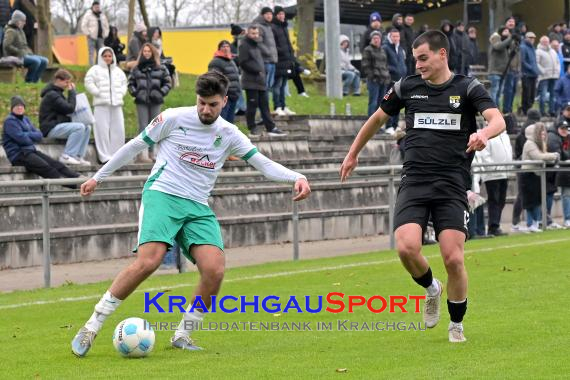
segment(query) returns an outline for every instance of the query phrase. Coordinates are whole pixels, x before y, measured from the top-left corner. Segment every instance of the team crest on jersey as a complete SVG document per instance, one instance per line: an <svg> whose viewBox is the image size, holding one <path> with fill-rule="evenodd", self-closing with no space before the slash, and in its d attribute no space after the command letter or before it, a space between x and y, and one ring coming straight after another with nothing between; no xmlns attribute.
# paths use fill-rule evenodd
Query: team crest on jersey
<svg viewBox="0 0 570 380"><path fill-rule="evenodd" d="M391 87L388 91L383 98L384 100L388 100L393 92L393 87Z"/></svg>
<svg viewBox="0 0 570 380"><path fill-rule="evenodd" d="M459 108L461 99L461 96L451 96L449 97L450 105L451 107L455 109Z"/></svg>
<svg viewBox="0 0 570 380"><path fill-rule="evenodd" d="M218 135L216 135L216 140L215 138L214 145L215 147L219 147L221 144L222 140L222 136Z"/></svg>
<svg viewBox="0 0 570 380"><path fill-rule="evenodd" d="M183 161L189 164L202 168L210 170L215 170L215 162L211 162L208 155L205 155L194 152L188 152L181 155L180 158Z"/></svg>

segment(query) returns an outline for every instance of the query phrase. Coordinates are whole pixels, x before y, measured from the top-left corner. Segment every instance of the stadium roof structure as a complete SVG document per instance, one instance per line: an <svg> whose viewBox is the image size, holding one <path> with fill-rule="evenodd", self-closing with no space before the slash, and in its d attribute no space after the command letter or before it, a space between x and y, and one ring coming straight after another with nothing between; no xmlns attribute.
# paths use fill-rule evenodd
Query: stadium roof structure
<svg viewBox="0 0 570 380"><path fill-rule="evenodd" d="M420 1L398 0L339 0L340 12L340 22L344 24L364 25L368 25L370 14L375 11L380 13L383 21L391 21L392 17L395 13L400 13L404 14L409 13L413 14L427 11L431 9L436 9L457 3L463 0L426 0ZM316 0L315 9L315 21L324 22L324 0ZM293 17L296 13L297 5L284 8L288 17Z"/></svg>

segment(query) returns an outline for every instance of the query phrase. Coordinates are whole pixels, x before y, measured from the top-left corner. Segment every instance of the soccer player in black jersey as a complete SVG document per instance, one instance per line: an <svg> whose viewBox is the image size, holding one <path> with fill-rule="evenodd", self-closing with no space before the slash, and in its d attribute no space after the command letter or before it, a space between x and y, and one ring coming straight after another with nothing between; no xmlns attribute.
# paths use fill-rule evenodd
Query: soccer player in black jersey
<svg viewBox="0 0 570 380"><path fill-rule="evenodd" d="M341 181L345 180L357 166L359 153L367 142L389 118L405 108L406 135L403 170L395 208L394 224L397 249L403 265L417 283L425 288L427 293L423 317L427 327L432 328L439 322L442 285L440 281L434 278L427 260L421 253L422 234L431 215L448 277L447 290L447 303L451 321L448 329L450 342L465 342L462 323L467 307L467 275L464 265L464 245L467 235L468 212L467 191L470 187L470 166L475 152L484 149L488 139L495 137L505 129L504 119L484 87L474 78L453 74L448 68L449 41L445 35L438 31L429 31L419 36L413 43L413 54L417 62L415 67L421 73L400 80L387 92L379 108L365 123L355 139L340 169ZM487 127L478 131L475 118L477 113L481 113L488 123Z"/></svg>

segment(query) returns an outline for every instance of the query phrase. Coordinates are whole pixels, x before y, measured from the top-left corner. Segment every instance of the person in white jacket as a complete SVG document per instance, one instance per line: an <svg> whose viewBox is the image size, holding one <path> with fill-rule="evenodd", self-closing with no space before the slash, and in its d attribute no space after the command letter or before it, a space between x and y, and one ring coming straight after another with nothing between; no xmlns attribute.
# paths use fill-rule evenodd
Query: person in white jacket
<svg viewBox="0 0 570 380"><path fill-rule="evenodd" d="M94 114L96 122L94 129L95 142L99 161L104 164L112 157L115 152L124 145L125 139L125 135L123 111L123 98L127 92L127 78L123 71L117 66L116 58L112 49L108 47L104 47L99 50L97 64L91 67L88 71L85 78L85 86L87 91L93 96Z"/></svg>
<svg viewBox="0 0 570 380"><path fill-rule="evenodd" d="M550 115L552 117L556 117L556 106L554 89L556 82L560 76L560 72L561 68L558 53L550 45L549 37L545 36L542 36L536 50L537 64L541 73L538 78L538 87L540 112L543 117ZM546 113L545 105L548 93L549 101L548 115Z"/></svg>
<svg viewBox="0 0 570 380"><path fill-rule="evenodd" d="M505 166L489 166L480 168L480 178L485 185L487 191L488 223L487 235L500 236L507 234L500 229L501 216L506 200L508 181L508 177L506 172L497 172L498 170L505 169ZM476 152L478 162L486 164L496 163L497 164L511 162L513 155L511 143L507 132L503 131L502 133L494 138L489 140L486 148L480 151Z"/></svg>
<svg viewBox="0 0 570 380"><path fill-rule="evenodd" d="M104 46L104 39L109 35L109 25L108 20L104 13L101 10L100 1L94 0L91 7L84 15L81 21L81 32L87 37L89 60L89 66L93 65L93 58L96 53L97 55L98 50Z"/></svg>

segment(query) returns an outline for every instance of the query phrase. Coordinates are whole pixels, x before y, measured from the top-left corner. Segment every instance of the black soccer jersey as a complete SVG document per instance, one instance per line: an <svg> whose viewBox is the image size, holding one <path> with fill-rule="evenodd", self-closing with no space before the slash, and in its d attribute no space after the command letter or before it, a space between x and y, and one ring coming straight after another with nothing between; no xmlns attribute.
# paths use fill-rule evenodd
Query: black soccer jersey
<svg viewBox="0 0 570 380"><path fill-rule="evenodd" d="M469 136L477 130L476 117L477 113L496 107L489 94L477 79L454 74L446 83L439 85L428 84L419 74L399 80L386 94L380 106L384 112L391 116L398 114L401 109L405 107L406 134L404 148L404 174L418 179L431 180L446 178L455 181L469 181L470 166L475 153L466 153Z"/></svg>

